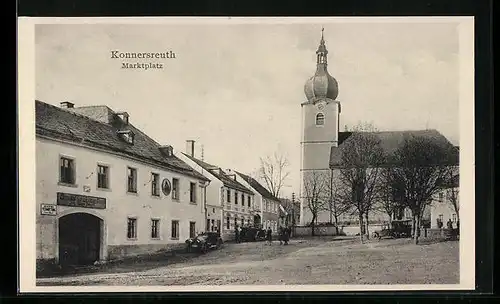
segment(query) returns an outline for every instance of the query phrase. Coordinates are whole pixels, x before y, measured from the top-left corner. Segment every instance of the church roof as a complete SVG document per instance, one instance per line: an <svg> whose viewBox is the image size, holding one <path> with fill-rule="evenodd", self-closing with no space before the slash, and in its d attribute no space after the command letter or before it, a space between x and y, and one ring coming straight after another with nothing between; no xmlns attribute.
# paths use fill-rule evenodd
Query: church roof
<svg viewBox="0 0 500 304"><path fill-rule="evenodd" d="M397 150L400 147L404 144L405 140L414 137L424 137L429 139L438 145L448 150L450 154L452 165L458 165L459 159L459 150L448 141L449 140L436 130L431 129L429 130L401 131L364 132L361 133L366 134L372 134L378 137L382 148L386 155L393 155ZM339 136L338 147L332 147L330 154L330 167L333 168L340 166L343 150L346 144L350 139L353 132L339 132Z"/></svg>
<svg viewBox="0 0 500 304"><path fill-rule="evenodd" d="M216 178L220 180L226 187L238 190L253 195L252 191L240 183L232 178L227 174L219 167L205 162L198 159L185 153L182 154L197 164L205 170L209 172Z"/></svg>
<svg viewBox="0 0 500 304"><path fill-rule="evenodd" d="M271 200L280 201L280 200L258 182L258 181L251 177L247 175L243 174L239 172L235 172L238 174L255 190L263 197Z"/></svg>
<svg viewBox="0 0 500 304"><path fill-rule="evenodd" d="M89 117L36 100L35 105L36 127L36 135L45 137L73 142L82 145L101 149L113 153L131 157L153 163L166 169L194 177L199 179L208 181L208 179L196 171L187 164L172 154L171 156L165 156L160 149L161 145L152 139L129 123L125 125L123 121L117 117L115 112L108 108L106 112L113 118L107 123L95 120ZM120 138L119 131L126 130L134 132L134 143L132 144L126 142Z"/></svg>

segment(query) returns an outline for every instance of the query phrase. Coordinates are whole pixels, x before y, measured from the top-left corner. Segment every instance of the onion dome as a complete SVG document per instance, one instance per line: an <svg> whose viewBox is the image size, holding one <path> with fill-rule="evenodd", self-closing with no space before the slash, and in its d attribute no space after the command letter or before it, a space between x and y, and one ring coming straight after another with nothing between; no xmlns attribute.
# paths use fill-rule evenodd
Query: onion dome
<svg viewBox="0 0 500 304"><path fill-rule="evenodd" d="M338 84L335 78L330 75L327 70L327 57L328 51L326 48L322 29L322 35L321 39L320 44L316 52L317 56L317 67L315 75L308 79L304 87L304 91L308 101L314 101L318 99L322 99L327 98L333 100L337 99L338 93Z"/></svg>

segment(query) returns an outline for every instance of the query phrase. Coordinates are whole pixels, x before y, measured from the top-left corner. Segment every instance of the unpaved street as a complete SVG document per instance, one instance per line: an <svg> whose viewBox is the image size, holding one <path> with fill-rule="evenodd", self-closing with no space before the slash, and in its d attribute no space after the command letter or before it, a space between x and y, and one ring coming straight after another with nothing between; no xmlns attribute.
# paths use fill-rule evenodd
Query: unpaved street
<svg viewBox="0 0 500 304"><path fill-rule="evenodd" d="M262 243L226 244L223 249L176 264L164 265L160 263L153 268L143 269L138 266L137 270L126 272L37 279L37 285L131 285L135 286L152 285L221 285L235 284L240 285L321 284L459 284L459 242L448 242L425 245L413 245L407 240L393 240L371 241L361 245L358 240L306 239L308 240L292 240L288 246L281 246L275 242L271 247Z"/></svg>

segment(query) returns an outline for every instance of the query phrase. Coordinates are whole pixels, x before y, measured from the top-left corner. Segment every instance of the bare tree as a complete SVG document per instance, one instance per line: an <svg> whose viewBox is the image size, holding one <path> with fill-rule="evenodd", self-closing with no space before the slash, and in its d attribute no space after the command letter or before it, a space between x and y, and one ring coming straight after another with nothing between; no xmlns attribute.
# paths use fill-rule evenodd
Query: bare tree
<svg viewBox="0 0 500 304"><path fill-rule="evenodd" d="M400 183L404 194L403 199L404 206L409 208L412 212L414 230L413 235L415 244L418 244L420 221L425 207L431 203L433 198L438 192L443 190L446 179L449 175L450 167L456 160L453 159L453 153L450 153L450 149L441 146L431 139L424 137L415 137L405 140L404 144L398 148L394 154L393 159L394 165L392 171L392 180Z"/></svg>
<svg viewBox="0 0 500 304"><path fill-rule="evenodd" d="M381 177L377 192L379 210L380 210L386 213L392 222L393 215L403 206L401 199L400 187L397 183L392 177L393 172L391 167L383 167L381 170Z"/></svg>
<svg viewBox="0 0 500 304"><path fill-rule="evenodd" d="M380 140L373 132L374 128L369 125L358 125L352 134L343 144L340 167L340 180L344 187L344 200L354 211L358 215L360 231L360 239L363 243L363 233L370 234L364 227L364 221L368 226L368 215L376 200L377 196L377 187L380 177L380 171L385 162L384 152L380 144Z"/></svg>
<svg viewBox="0 0 500 304"><path fill-rule="evenodd" d="M266 187L275 197L279 197L280 192L286 181L290 173L288 170L290 164L287 157L283 153L279 152L275 152L272 156L267 156L264 158L260 158L260 166L258 174L260 179L264 181Z"/></svg>
<svg viewBox="0 0 500 304"><path fill-rule="evenodd" d="M349 204L346 204L344 198L345 196L341 194L342 192L342 186L339 179L335 178L332 170L329 175L328 192L329 194L328 199L328 203L323 206L327 208L326 209L330 214L330 223L335 223L336 232L337 236L339 233L339 218L344 214L350 211L351 207Z"/></svg>
<svg viewBox="0 0 500 304"><path fill-rule="evenodd" d="M324 211L325 209L325 204L327 204L328 194L329 174L327 174L323 171L311 171L304 174L303 189L303 196L307 204L307 208L311 213L312 216L310 224L312 228L312 235L315 236L315 226L316 222L319 212Z"/></svg>

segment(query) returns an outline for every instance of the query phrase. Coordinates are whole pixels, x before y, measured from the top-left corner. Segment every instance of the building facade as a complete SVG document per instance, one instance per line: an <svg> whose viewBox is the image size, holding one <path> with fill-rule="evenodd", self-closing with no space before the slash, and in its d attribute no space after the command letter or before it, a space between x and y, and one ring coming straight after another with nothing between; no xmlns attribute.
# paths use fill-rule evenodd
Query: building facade
<svg viewBox="0 0 500 304"><path fill-rule="evenodd" d="M370 132L340 132L339 128L340 122L341 104L337 99L339 91L338 84L335 78L330 75L327 69L327 57L328 53L323 35L316 53L316 73L305 82L304 91L307 100L301 104L302 112L302 125L301 144L300 191L299 200L301 204L300 209L300 225L309 225L314 218L316 223L332 223L332 211L329 207L329 188L333 189L333 181L337 180L342 166L342 157L344 149L351 142L363 136L376 137L386 155L392 155L407 139L415 137L425 137L446 150L452 160L451 166L458 165L458 149L451 144L445 137L436 130L394 131ZM380 222L389 220L388 215L375 209L369 213L369 221ZM355 212L346 212L340 216L339 221L344 222L355 222L359 221ZM313 197L319 197L320 204L309 205ZM321 187L326 189L321 193L311 193ZM311 208L318 209L313 213Z"/></svg>
<svg viewBox="0 0 500 304"><path fill-rule="evenodd" d="M203 228L205 219L204 194L209 181L175 156L172 147L160 145L130 124L128 113L117 113L105 106L75 108L72 103L62 103L63 109L36 100L36 203L37 207L36 226L37 260L42 261L54 261L61 264L87 264L160 250L177 248L184 245L185 240Z"/></svg>
<svg viewBox="0 0 500 304"><path fill-rule="evenodd" d="M264 229L271 228L272 232L277 232L280 225L280 215L279 217L280 209L280 200L271 193L256 180L250 176L236 171L232 172L237 175L237 180L248 188L252 190L254 194L254 198L255 224L256 224Z"/></svg>
<svg viewBox="0 0 500 304"><path fill-rule="evenodd" d="M318 174L329 174L330 170L329 165L329 158L331 147L336 146L338 142L339 118L341 110L341 103L336 99L338 95L338 84L335 78L330 75L327 68L328 51L326 47L323 33L316 54L316 71L314 75L305 82L304 91L307 100L301 104L302 114L301 156L300 179L301 183L300 187L299 200L301 202L300 213L300 224L305 225L311 220L312 216L310 210L307 206L308 188L306 184ZM323 212L318 215L318 221L328 221L329 216Z"/></svg>
<svg viewBox="0 0 500 304"><path fill-rule="evenodd" d="M187 141L187 153L179 153L179 157L185 161L201 174L211 181L206 190L207 194L207 223L206 230L220 231L223 240L229 240L234 238L236 227L254 226L254 193L249 189L237 181L236 174L222 169L221 167L210 164L195 157L194 152L194 141ZM216 224L215 228L212 223Z"/></svg>
<svg viewBox="0 0 500 304"><path fill-rule="evenodd" d="M453 228L459 228L459 209L460 205L459 196L459 176L458 171L453 177L450 185L446 188L442 190L435 196L433 201L430 206L430 210L431 216L430 222L431 228L448 228L448 222L450 221Z"/></svg>

